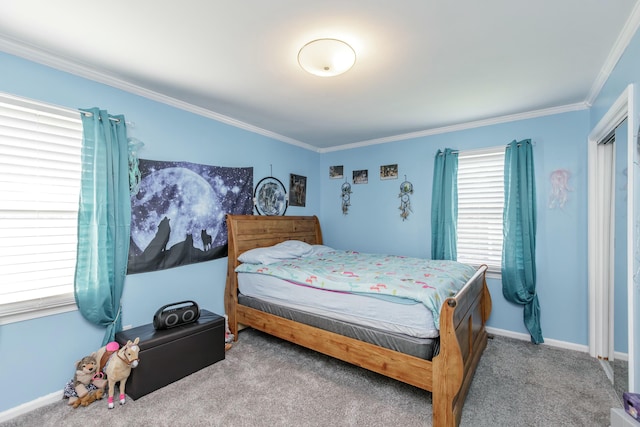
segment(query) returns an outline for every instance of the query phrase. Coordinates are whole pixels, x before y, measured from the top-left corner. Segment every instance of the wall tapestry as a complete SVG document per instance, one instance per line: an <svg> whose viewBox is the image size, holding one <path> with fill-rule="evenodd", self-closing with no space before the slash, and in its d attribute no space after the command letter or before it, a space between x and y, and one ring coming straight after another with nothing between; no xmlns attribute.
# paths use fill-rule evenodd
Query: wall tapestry
<svg viewBox="0 0 640 427"><path fill-rule="evenodd" d="M131 197L132 210L130 247L128 263L128 274L153 271L206 261L227 256L227 232L225 214L253 214L253 168L232 168L203 165L184 162L166 162L139 159L141 178L138 193Z"/></svg>

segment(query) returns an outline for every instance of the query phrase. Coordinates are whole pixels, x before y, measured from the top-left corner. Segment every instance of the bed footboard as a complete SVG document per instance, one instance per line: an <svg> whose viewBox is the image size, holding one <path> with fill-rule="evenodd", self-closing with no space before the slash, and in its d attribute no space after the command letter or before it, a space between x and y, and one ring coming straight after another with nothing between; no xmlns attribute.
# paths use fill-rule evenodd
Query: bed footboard
<svg viewBox="0 0 640 427"><path fill-rule="evenodd" d="M481 266L462 291L455 296L446 300L441 310L440 325L440 354L433 359L433 426L455 426L459 424L463 405L481 355L487 344L488 337L484 326L491 312L491 300L485 280L486 266Z"/></svg>

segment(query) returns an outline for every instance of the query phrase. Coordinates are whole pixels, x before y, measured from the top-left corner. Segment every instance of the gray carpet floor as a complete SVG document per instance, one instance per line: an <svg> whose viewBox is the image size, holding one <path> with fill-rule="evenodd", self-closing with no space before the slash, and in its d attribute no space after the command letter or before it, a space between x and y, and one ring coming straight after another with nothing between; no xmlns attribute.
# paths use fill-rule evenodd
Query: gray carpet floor
<svg viewBox="0 0 640 427"><path fill-rule="evenodd" d="M108 410L106 399L75 409L62 400L0 424L4 426L267 426L431 426L431 397L429 393L252 330L245 330L223 360L137 400L128 399L127 404ZM621 397L606 377L598 362L584 353L554 348L501 337L490 339L475 376L463 410L461 426L609 426L610 407L622 407Z"/></svg>

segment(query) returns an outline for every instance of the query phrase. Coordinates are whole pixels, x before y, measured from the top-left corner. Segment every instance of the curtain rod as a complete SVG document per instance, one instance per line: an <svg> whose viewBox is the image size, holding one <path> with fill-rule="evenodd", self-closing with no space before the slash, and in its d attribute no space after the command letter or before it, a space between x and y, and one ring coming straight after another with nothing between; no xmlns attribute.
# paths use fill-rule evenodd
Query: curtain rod
<svg viewBox="0 0 640 427"><path fill-rule="evenodd" d="M536 145L535 141L531 141L529 142L532 147L534 147ZM519 147L523 144L521 143L517 143L519 144L515 144ZM508 144L506 147L506 149L510 148Z"/></svg>
<svg viewBox="0 0 640 427"><path fill-rule="evenodd" d="M93 115L93 113L86 111L78 110L80 113L88 117L92 117ZM120 121L120 119L110 116L109 115L109 120L119 123ZM125 124L131 127L135 127L135 123L129 121L125 121Z"/></svg>
<svg viewBox="0 0 640 427"><path fill-rule="evenodd" d="M466 153L480 152L488 149L486 148L479 148L481 149L468 150L453 150L452 149L451 154L458 154L462 151ZM534 141L529 142L532 146L536 146L536 142ZM441 152L436 154L441 156L444 155L444 151L440 150ZM508 145L504 145L505 149L508 148ZM519 146L522 144L516 144Z"/></svg>
<svg viewBox="0 0 640 427"><path fill-rule="evenodd" d="M93 115L93 113L85 111L79 110L81 114L82 114L88 117L92 117ZM120 121L120 119L113 117L109 116L109 120L119 123Z"/></svg>

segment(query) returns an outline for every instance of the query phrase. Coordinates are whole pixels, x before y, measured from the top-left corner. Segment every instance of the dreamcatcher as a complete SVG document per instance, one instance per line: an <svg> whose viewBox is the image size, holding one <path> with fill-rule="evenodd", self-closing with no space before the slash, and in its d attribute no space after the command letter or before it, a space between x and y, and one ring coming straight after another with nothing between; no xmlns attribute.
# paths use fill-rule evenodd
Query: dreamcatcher
<svg viewBox="0 0 640 427"><path fill-rule="evenodd" d="M409 194L413 194L413 184L406 180L406 174L405 177L405 181L400 184L400 193L398 197L402 200L399 208L401 212L400 216L401 216L403 221L406 220L410 212L412 212Z"/></svg>
<svg viewBox="0 0 640 427"><path fill-rule="evenodd" d="M348 209L350 205L350 194L352 193L351 189L351 185L346 181L342 184L341 188L342 208L342 212L344 216L348 213Z"/></svg>
<svg viewBox="0 0 640 427"><path fill-rule="evenodd" d="M140 185L141 177L141 173L139 169L139 164L138 151L144 146L143 142L135 138L128 138L128 155L129 173L129 177L130 195L134 196L138 194Z"/></svg>
<svg viewBox="0 0 640 427"><path fill-rule="evenodd" d="M262 178L255 187L253 198L254 204L256 211L259 215L276 216L285 214L288 206L288 202L285 188L282 182L273 176Z"/></svg>

